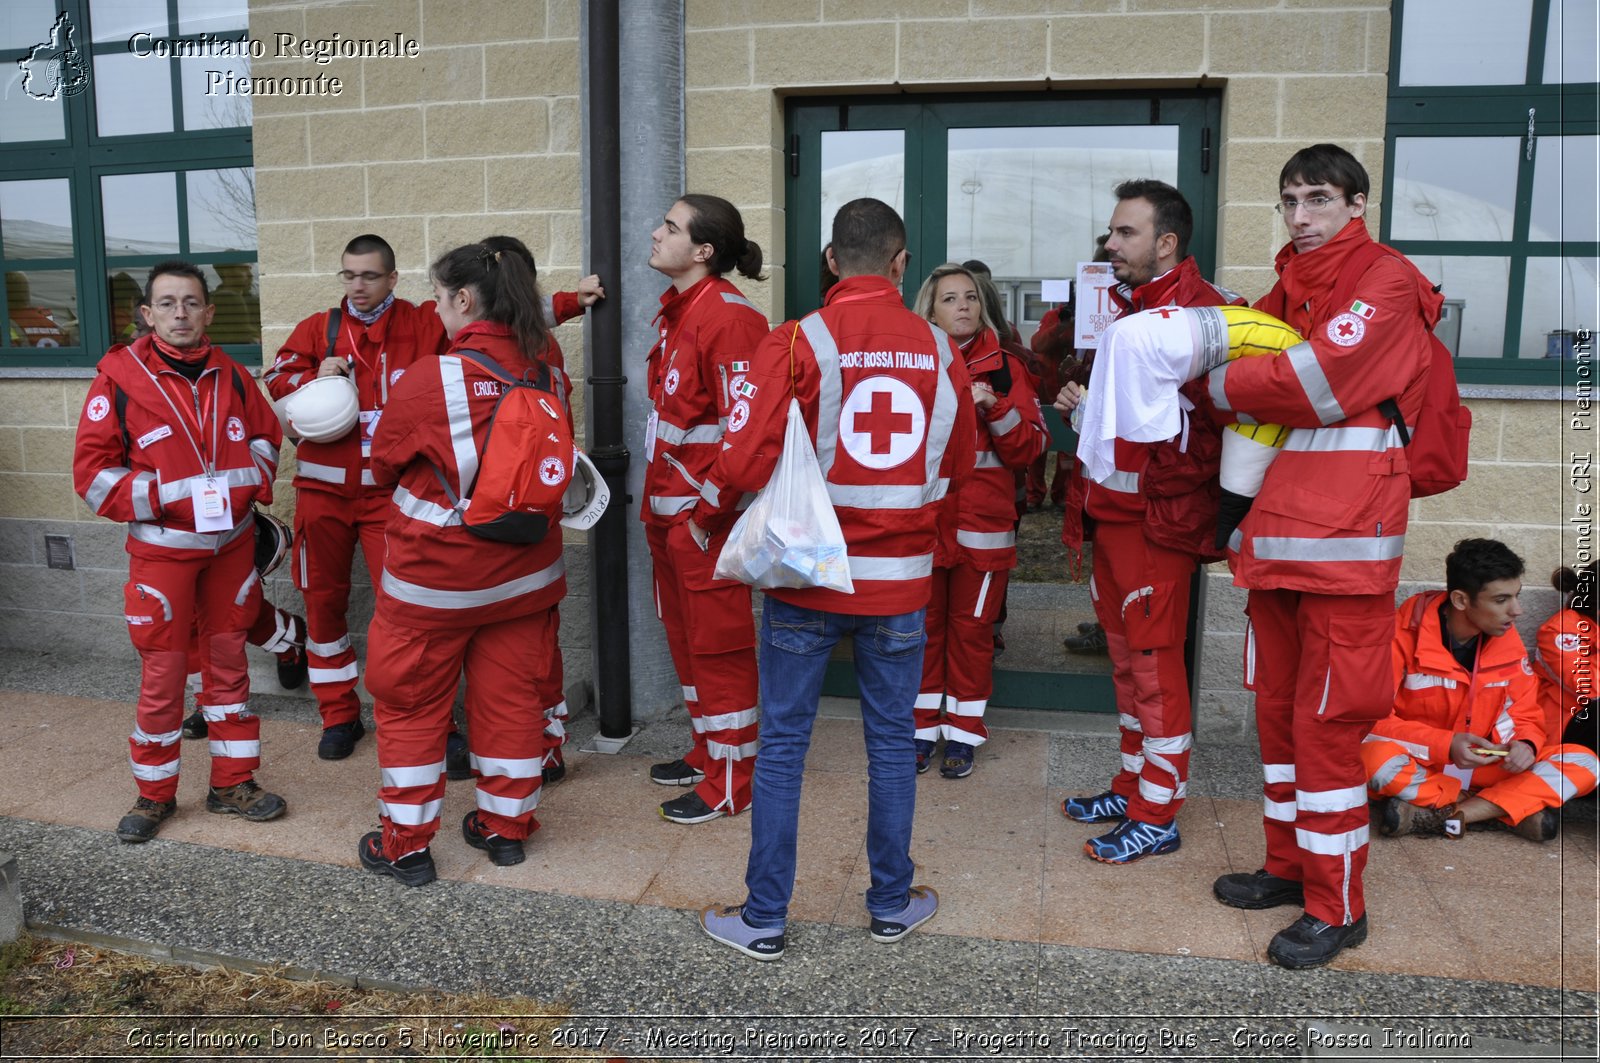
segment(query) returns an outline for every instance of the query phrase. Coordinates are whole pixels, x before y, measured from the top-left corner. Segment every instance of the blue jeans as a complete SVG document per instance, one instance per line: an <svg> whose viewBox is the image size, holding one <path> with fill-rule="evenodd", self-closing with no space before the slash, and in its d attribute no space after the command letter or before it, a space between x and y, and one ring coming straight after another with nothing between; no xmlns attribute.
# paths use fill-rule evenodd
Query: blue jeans
<svg viewBox="0 0 1600 1063"><path fill-rule="evenodd" d="M908 904L913 868L909 853L916 788L913 707L920 682L925 634L925 610L889 616L836 614L798 607L767 596L762 614L760 655L761 734L753 781L752 844L747 868L745 921L758 928L784 927L796 871L796 837L803 771L827 663L834 644L847 635L853 638L868 764L869 794L867 849L872 884L866 895L866 907L875 918L896 915Z"/></svg>

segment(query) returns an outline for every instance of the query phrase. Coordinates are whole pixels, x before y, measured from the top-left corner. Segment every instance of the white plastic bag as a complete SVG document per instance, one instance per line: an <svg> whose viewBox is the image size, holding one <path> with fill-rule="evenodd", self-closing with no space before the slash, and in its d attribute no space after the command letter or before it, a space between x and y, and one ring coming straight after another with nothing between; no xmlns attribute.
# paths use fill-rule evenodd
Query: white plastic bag
<svg viewBox="0 0 1600 1063"><path fill-rule="evenodd" d="M714 575L763 588L797 588L816 587L853 595L844 537L832 505L797 399L790 399L784 445L771 479L735 524L718 559Z"/></svg>

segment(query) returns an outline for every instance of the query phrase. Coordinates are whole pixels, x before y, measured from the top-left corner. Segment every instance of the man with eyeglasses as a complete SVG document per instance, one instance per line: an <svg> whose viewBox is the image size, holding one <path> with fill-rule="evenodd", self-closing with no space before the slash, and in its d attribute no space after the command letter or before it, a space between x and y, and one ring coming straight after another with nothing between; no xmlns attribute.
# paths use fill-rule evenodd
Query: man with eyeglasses
<svg viewBox="0 0 1600 1063"><path fill-rule="evenodd" d="M393 386L416 360L444 352L449 342L431 301L418 305L394 296L398 276L393 248L380 236L364 233L345 245L338 276L346 293L340 305L302 320L282 347L264 379L273 399L283 399L316 378L339 374L352 380L358 393L360 413L356 424L342 437L326 442L299 440L297 447L294 579L306 605L308 675L325 728L316 753L324 761L347 758L365 733L356 690L358 667L347 621L353 555L358 540L372 584L378 585L384 554L384 533L391 491L375 486L368 462L373 434Z"/></svg>
<svg viewBox="0 0 1600 1063"><path fill-rule="evenodd" d="M187 655L193 628L198 623L204 681L197 697L209 726L211 763L207 811L261 823L284 815L286 803L253 781L260 759L260 720L248 709L249 681L244 651L254 582L254 503L270 503L281 439L277 418L248 373L206 338L213 311L204 274L189 262L169 260L151 268L141 313L154 332L117 344L102 359L80 415L74 459L74 488L96 515L128 524L129 579L124 589L124 614L143 668L129 755L139 797L115 829L123 843L147 842L176 810Z"/></svg>
<svg viewBox="0 0 1600 1063"><path fill-rule="evenodd" d="M1436 314L1439 296L1409 261L1372 241L1364 224L1370 178L1360 163L1342 147L1320 143L1295 153L1280 173L1279 205L1291 240L1277 255L1278 284L1254 307L1287 321L1305 340L1278 356L1236 359L1211 370L1206 382L1213 403L1244 421L1280 423L1294 429L1228 548L1235 583L1249 590L1245 685L1254 692L1265 785L1266 862L1258 872L1223 875L1213 887L1220 902L1247 910L1301 904L1305 913L1271 940L1269 958L1287 968L1317 967L1366 939L1368 927L1362 886L1369 818L1361 745L1376 721L1390 714L1396 687L1390 651L1410 492L1407 460L1398 427L1380 405L1394 399L1407 425L1416 425L1430 357L1427 310Z"/></svg>

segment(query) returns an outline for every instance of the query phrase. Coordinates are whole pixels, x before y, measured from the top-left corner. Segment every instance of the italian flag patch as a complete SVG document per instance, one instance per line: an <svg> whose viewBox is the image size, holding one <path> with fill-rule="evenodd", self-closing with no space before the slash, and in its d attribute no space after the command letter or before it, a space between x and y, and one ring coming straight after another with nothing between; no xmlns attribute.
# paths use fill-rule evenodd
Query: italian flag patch
<svg viewBox="0 0 1600 1063"><path fill-rule="evenodd" d="M1371 320L1375 313L1375 308L1358 300L1351 305L1350 312L1360 317L1365 320Z"/></svg>

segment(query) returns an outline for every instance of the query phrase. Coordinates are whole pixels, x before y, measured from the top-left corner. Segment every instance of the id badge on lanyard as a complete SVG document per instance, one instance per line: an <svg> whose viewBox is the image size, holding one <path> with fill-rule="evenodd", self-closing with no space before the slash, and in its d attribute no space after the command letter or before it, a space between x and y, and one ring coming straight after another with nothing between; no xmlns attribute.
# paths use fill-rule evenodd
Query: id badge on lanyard
<svg viewBox="0 0 1600 1063"><path fill-rule="evenodd" d="M361 455L364 460L370 460L374 436L382 413L382 410L362 410L359 415Z"/></svg>
<svg viewBox="0 0 1600 1063"><path fill-rule="evenodd" d="M197 480L192 487L192 499L196 532L220 532L231 531L234 527L231 506L231 496L227 483L208 475Z"/></svg>

